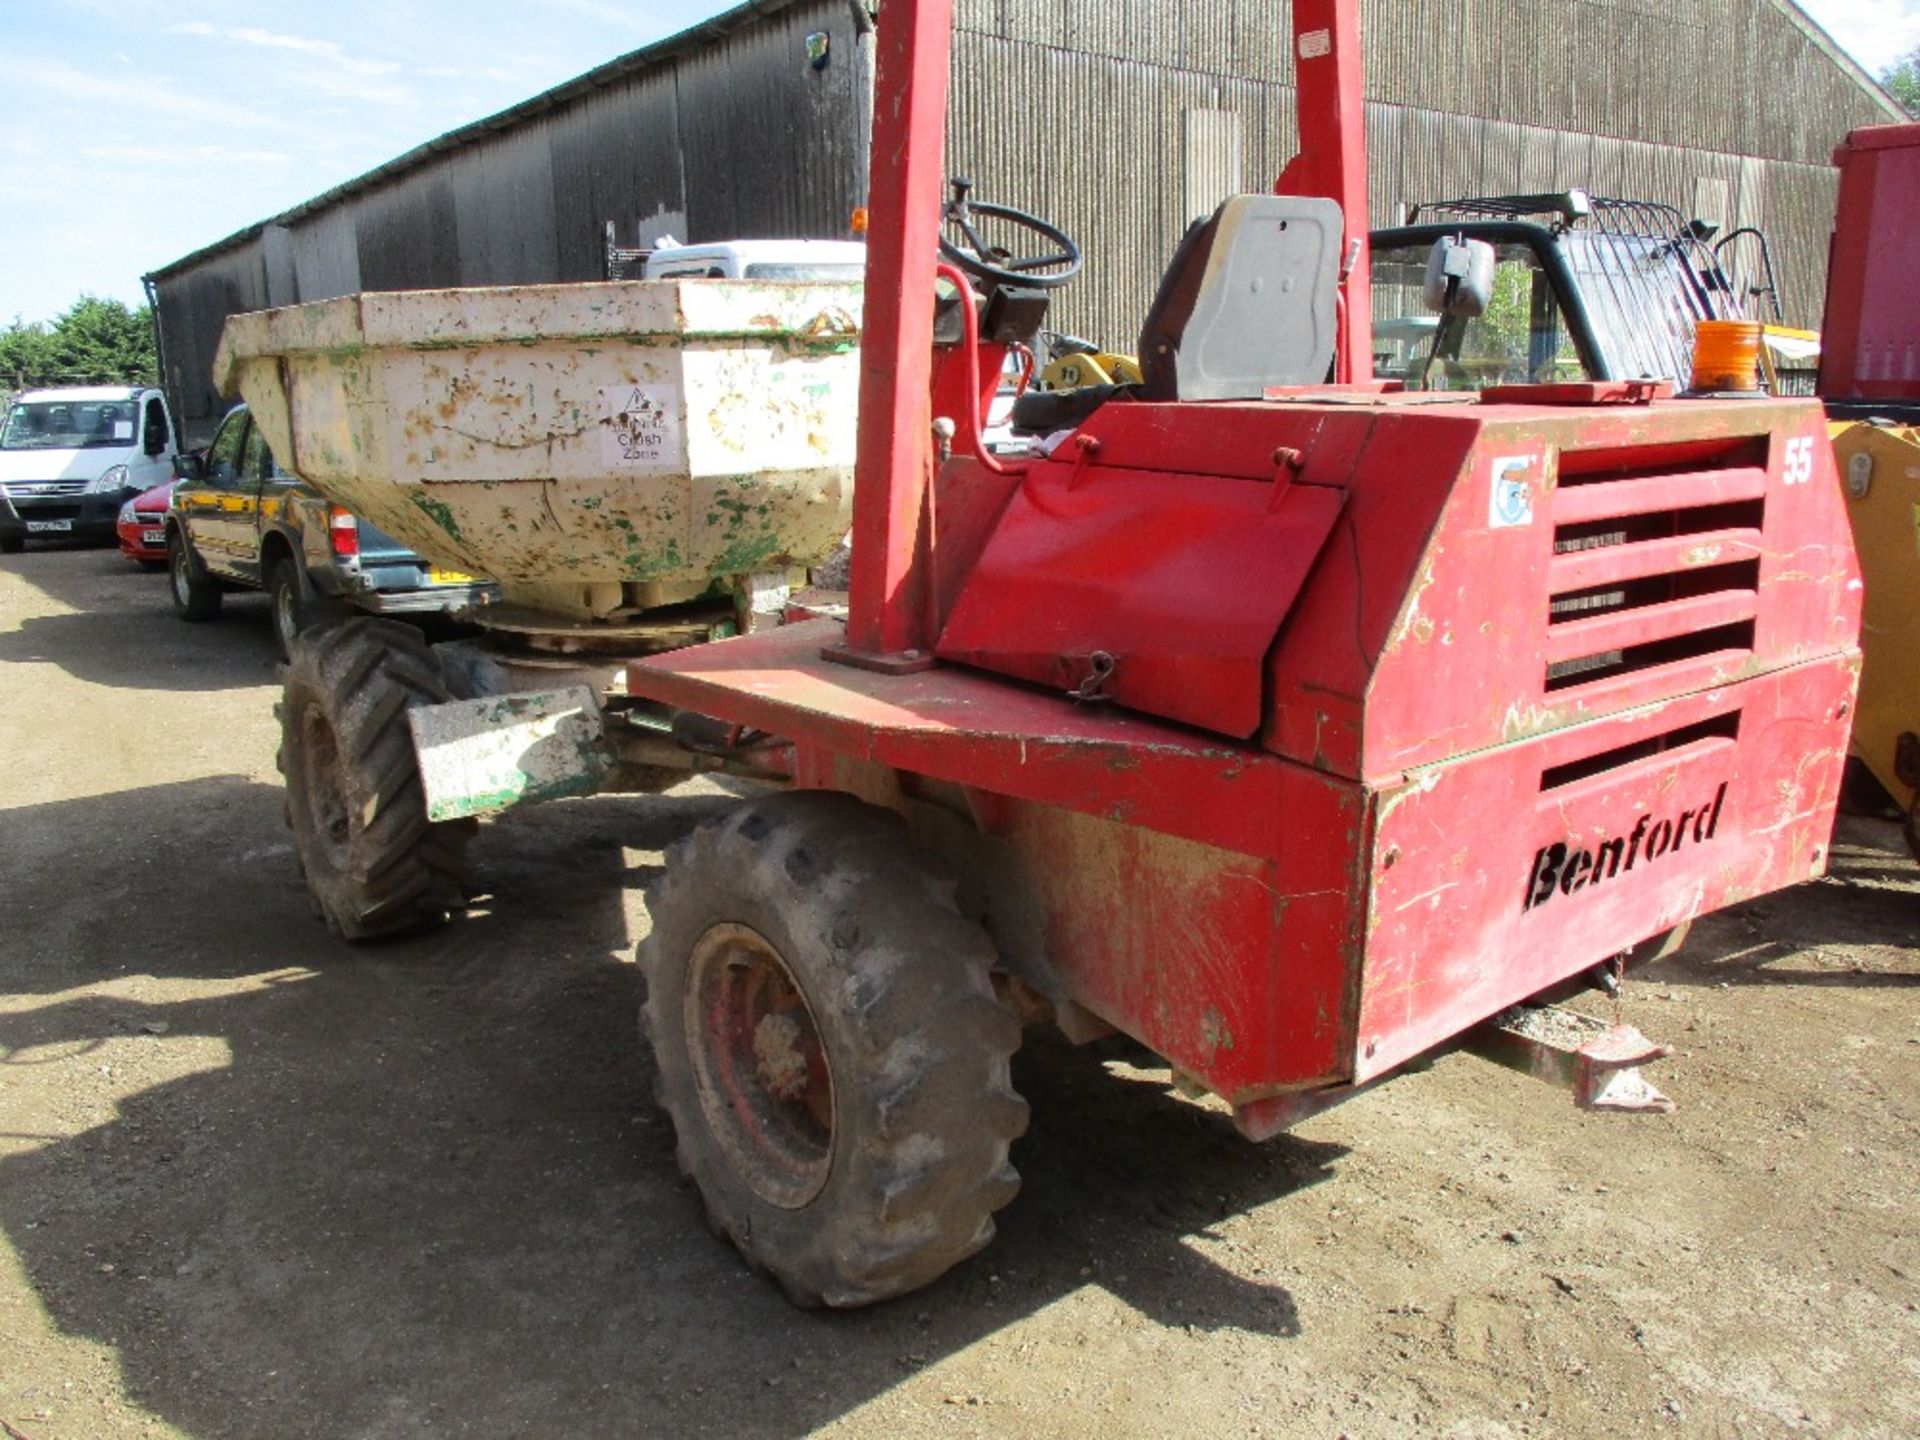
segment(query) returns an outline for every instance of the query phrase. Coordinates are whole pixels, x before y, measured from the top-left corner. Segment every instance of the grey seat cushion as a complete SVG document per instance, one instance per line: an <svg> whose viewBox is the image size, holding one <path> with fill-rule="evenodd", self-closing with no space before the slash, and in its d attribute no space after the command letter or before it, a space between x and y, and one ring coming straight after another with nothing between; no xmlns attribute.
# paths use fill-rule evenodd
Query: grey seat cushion
<svg viewBox="0 0 1920 1440"><path fill-rule="evenodd" d="M1320 384L1327 379L1334 354L1343 218L1339 205L1325 198L1256 194L1229 197L1209 219L1188 231L1168 268L1142 334L1140 348L1144 398L1152 400L1258 399L1269 386Z"/></svg>

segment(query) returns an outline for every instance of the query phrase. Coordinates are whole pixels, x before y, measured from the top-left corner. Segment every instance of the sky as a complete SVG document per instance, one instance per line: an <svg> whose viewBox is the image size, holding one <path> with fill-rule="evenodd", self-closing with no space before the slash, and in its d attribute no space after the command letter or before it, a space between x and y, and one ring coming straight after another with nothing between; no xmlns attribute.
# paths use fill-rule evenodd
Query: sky
<svg viewBox="0 0 1920 1440"><path fill-rule="evenodd" d="M434 138L729 8L730 0L469 0L415 5L403 0L196 0L191 6L144 0L0 0L0 255L0 321L49 321L85 293L141 303L141 275L299 203ZM1803 7L1873 74L1920 46L1920 0L1807 0Z"/></svg>
<svg viewBox="0 0 1920 1440"><path fill-rule="evenodd" d="M731 7L732 0L472 0L424 4L400 0L195 0L190 4L134 0L0 0L0 281L0 322L49 320L86 293L143 304L141 275L293 206L457 127L492 114Z"/></svg>

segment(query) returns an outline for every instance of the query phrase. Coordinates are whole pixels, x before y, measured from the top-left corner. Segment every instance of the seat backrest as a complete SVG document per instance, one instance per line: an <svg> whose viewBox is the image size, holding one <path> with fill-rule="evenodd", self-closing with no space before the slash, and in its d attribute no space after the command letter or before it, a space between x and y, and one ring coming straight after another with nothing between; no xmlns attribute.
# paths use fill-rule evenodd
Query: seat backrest
<svg viewBox="0 0 1920 1440"><path fill-rule="evenodd" d="M1258 399L1269 386L1318 384L1327 380L1334 355L1343 218L1339 205L1325 198L1251 194L1228 197L1210 218L1188 230L1169 265L1143 330L1139 349L1144 398L1151 400Z"/></svg>

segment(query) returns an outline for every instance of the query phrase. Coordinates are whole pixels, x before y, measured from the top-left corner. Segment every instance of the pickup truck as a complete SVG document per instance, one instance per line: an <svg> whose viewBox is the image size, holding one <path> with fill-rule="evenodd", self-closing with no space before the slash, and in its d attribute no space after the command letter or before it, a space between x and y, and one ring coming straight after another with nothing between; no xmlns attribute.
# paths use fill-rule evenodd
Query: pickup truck
<svg viewBox="0 0 1920 1440"><path fill-rule="evenodd" d="M283 654L299 632L357 611L380 615L448 614L495 599L498 587L470 576L441 570L365 521L335 505L275 462L265 437L241 405L226 414L205 455L179 455L174 462L179 479L165 517L165 542L173 605L182 620L203 621L217 617L226 590L264 590L269 594L275 638Z"/></svg>

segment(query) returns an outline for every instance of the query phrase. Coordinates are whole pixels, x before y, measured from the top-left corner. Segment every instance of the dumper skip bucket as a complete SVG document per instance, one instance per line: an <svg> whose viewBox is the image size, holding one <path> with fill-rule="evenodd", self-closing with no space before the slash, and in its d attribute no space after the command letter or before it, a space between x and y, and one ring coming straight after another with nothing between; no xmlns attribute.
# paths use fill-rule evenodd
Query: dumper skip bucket
<svg viewBox="0 0 1920 1440"><path fill-rule="evenodd" d="M539 602L557 587L648 584L662 600L694 595L714 579L818 562L848 531L855 448L861 288L858 284L677 280L365 294L232 317L215 358L215 383L245 398L283 466L442 566L499 580L507 594Z"/></svg>

